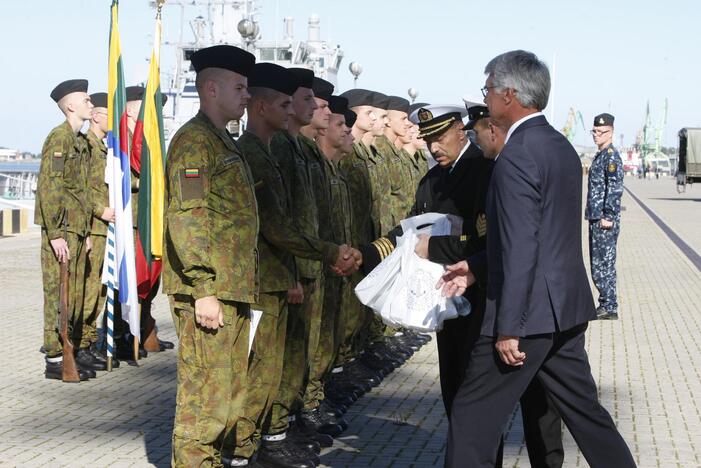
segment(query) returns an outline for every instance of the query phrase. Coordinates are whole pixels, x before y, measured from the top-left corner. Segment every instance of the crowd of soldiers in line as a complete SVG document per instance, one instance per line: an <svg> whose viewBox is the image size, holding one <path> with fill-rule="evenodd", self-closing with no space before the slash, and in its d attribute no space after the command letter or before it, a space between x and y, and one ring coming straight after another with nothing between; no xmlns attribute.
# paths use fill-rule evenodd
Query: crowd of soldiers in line
<svg viewBox="0 0 701 468"><path fill-rule="evenodd" d="M200 112L174 135L167 154L163 292L168 294L179 343L177 404L173 437L173 465L217 465L316 466L321 446L329 446L348 427L342 416L349 406L429 340L430 336L389 328L357 299L353 289L362 278L360 251L352 246L372 249L379 263L394 247L380 236L396 226L411 210L418 182L428 170L428 156L417 125L407 118L416 108L405 99L358 88L336 96L333 85L305 69L289 69L266 63L255 64L254 56L233 46L216 46L198 51L192 58L201 104ZM87 80L69 80L58 85L50 95L67 118L44 141L34 222L42 227L42 267L44 290L44 346L47 379L61 379L62 347L56 324L60 262L69 262L69 308L80 378L85 381L107 366L96 322L105 306L106 291L101 279L107 228L115 218L105 181L107 117L107 94L87 94ZM155 292L141 301L142 337L140 355L172 348L174 344L158 339L150 307ZM132 358L132 339L117 310L115 328L117 356L112 365ZM143 87L128 87L127 114L131 138L144 94ZM227 124L242 117L247 110L247 128L236 141L227 130ZM250 336L253 311L262 312L254 337ZM138 174L132 170L132 193L138 192ZM90 129L80 132L87 120Z"/></svg>

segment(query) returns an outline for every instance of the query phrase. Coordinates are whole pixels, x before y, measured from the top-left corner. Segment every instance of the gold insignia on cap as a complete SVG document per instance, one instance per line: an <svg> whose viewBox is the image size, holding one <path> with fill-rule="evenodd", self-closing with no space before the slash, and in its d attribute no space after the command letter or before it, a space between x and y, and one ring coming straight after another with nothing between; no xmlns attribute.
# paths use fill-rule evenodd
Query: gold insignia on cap
<svg viewBox="0 0 701 468"><path fill-rule="evenodd" d="M432 113L432 112L427 109L423 108L421 108L418 113L418 117L420 122L426 122L432 120L434 117Z"/></svg>
<svg viewBox="0 0 701 468"><path fill-rule="evenodd" d="M478 236L478 237L482 237L486 235L487 229L487 224L486 215L483 213L479 215L475 224L476 229Z"/></svg>
<svg viewBox="0 0 701 468"><path fill-rule="evenodd" d="M610 163L608 166L608 168L609 172L613 173L616 172L617 167L616 163Z"/></svg>
<svg viewBox="0 0 701 468"><path fill-rule="evenodd" d="M601 125L605 124L605 121L603 117L600 117L599 122Z"/></svg>

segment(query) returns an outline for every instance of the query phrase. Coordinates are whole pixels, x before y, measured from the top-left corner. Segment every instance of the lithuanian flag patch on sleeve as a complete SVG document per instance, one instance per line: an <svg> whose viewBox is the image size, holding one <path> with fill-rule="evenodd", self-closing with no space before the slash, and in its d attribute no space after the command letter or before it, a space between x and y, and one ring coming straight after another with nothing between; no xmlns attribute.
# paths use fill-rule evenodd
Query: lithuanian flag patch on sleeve
<svg viewBox="0 0 701 468"><path fill-rule="evenodd" d="M200 172L199 168L186 168L184 172L185 177L188 178L196 178L200 177Z"/></svg>

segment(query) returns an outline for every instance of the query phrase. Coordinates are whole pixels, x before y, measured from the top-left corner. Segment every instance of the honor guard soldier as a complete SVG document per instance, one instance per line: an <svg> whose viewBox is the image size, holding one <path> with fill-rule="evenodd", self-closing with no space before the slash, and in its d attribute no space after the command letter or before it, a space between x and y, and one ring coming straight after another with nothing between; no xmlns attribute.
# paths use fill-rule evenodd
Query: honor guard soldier
<svg viewBox="0 0 701 468"><path fill-rule="evenodd" d="M92 248L88 255L85 278L84 313L84 334L80 347L87 348L96 359L104 362L106 369L106 362L105 357L98 353L96 345L98 338L96 320L105 308L107 289L102 282L102 271L106 246L106 239L109 222L115 222L115 210L109 206L109 189L105 179L105 173L107 162L107 148L105 142L108 126L107 93L99 92L90 95L93 108L89 128L86 135L90 153L89 168L89 188L91 196L91 234ZM111 363L114 368L119 367L119 361L114 358Z"/></svg>
<svg viewBox="0 0 701 468"><path fill-rule="evenodd" d="M590 168L588 178L588 190L585 217L589 222L589 241L592 279L599 292L599 305L596 316L601 320L614 320L618 318L616 290L616 243L620 231L621 211L621 198L623 190L623 170L622 161L618 152L613 145L614 116L606 112L595 117L592 133L593 139L599 150L596 154Z"/></svg>
<svg viewBox="0 0 701 468"><path fill-rule="evenodd" d="M63 82L56 86L50 95L65 116L65 121L51 131L44 142L37 186L34 223L41 226L41 259L44 296L44 339L43 350L46 354L46 378L62 380L62 347L57 326L60 282L60 263L68 263L68 315L74 319L68 328L75 344L82 341L83 292L86 256L86 240L89 236L90 208L87 174L89 157L87 144L80 130L85 122L91 118L92 106L87 90L88 80L77 79ZM80 381L96 375L92 367L92 357L83 350L78 350L82 359L78 360Z"/></svg>
<svg viewBox="0 0 701 468"><path fill-rule="evenodd" d="M169 297L175 328L179 339L176 404L172 446L174 467L222 466L222 446L233 445L246 401L246 379L249 349L250 307L258 298L258 213L252 176L239 148L226 129L227 122L242 118L248 99L247 76L256 61L252 54L230 45L220 45L197 50L190 59L196 74L196 88L200 98L200 112L177 131L170 144L166 166L165 243L163 290Z"/></svg>

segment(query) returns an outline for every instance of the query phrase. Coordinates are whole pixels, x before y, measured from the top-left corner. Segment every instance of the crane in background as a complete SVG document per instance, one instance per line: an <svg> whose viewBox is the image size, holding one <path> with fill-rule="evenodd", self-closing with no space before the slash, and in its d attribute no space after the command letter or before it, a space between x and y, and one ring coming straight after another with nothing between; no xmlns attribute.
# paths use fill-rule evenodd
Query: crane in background
<svg viewBox="0 0 701 468"><path fill-rule="evenodd" d="M582 130L586 131L586 129L581 112L577 111L572 107L570 107L567 120L565 125L560 131L567 137L568 141L572 142L577 132L578 122L581 126Z"/></svg>

